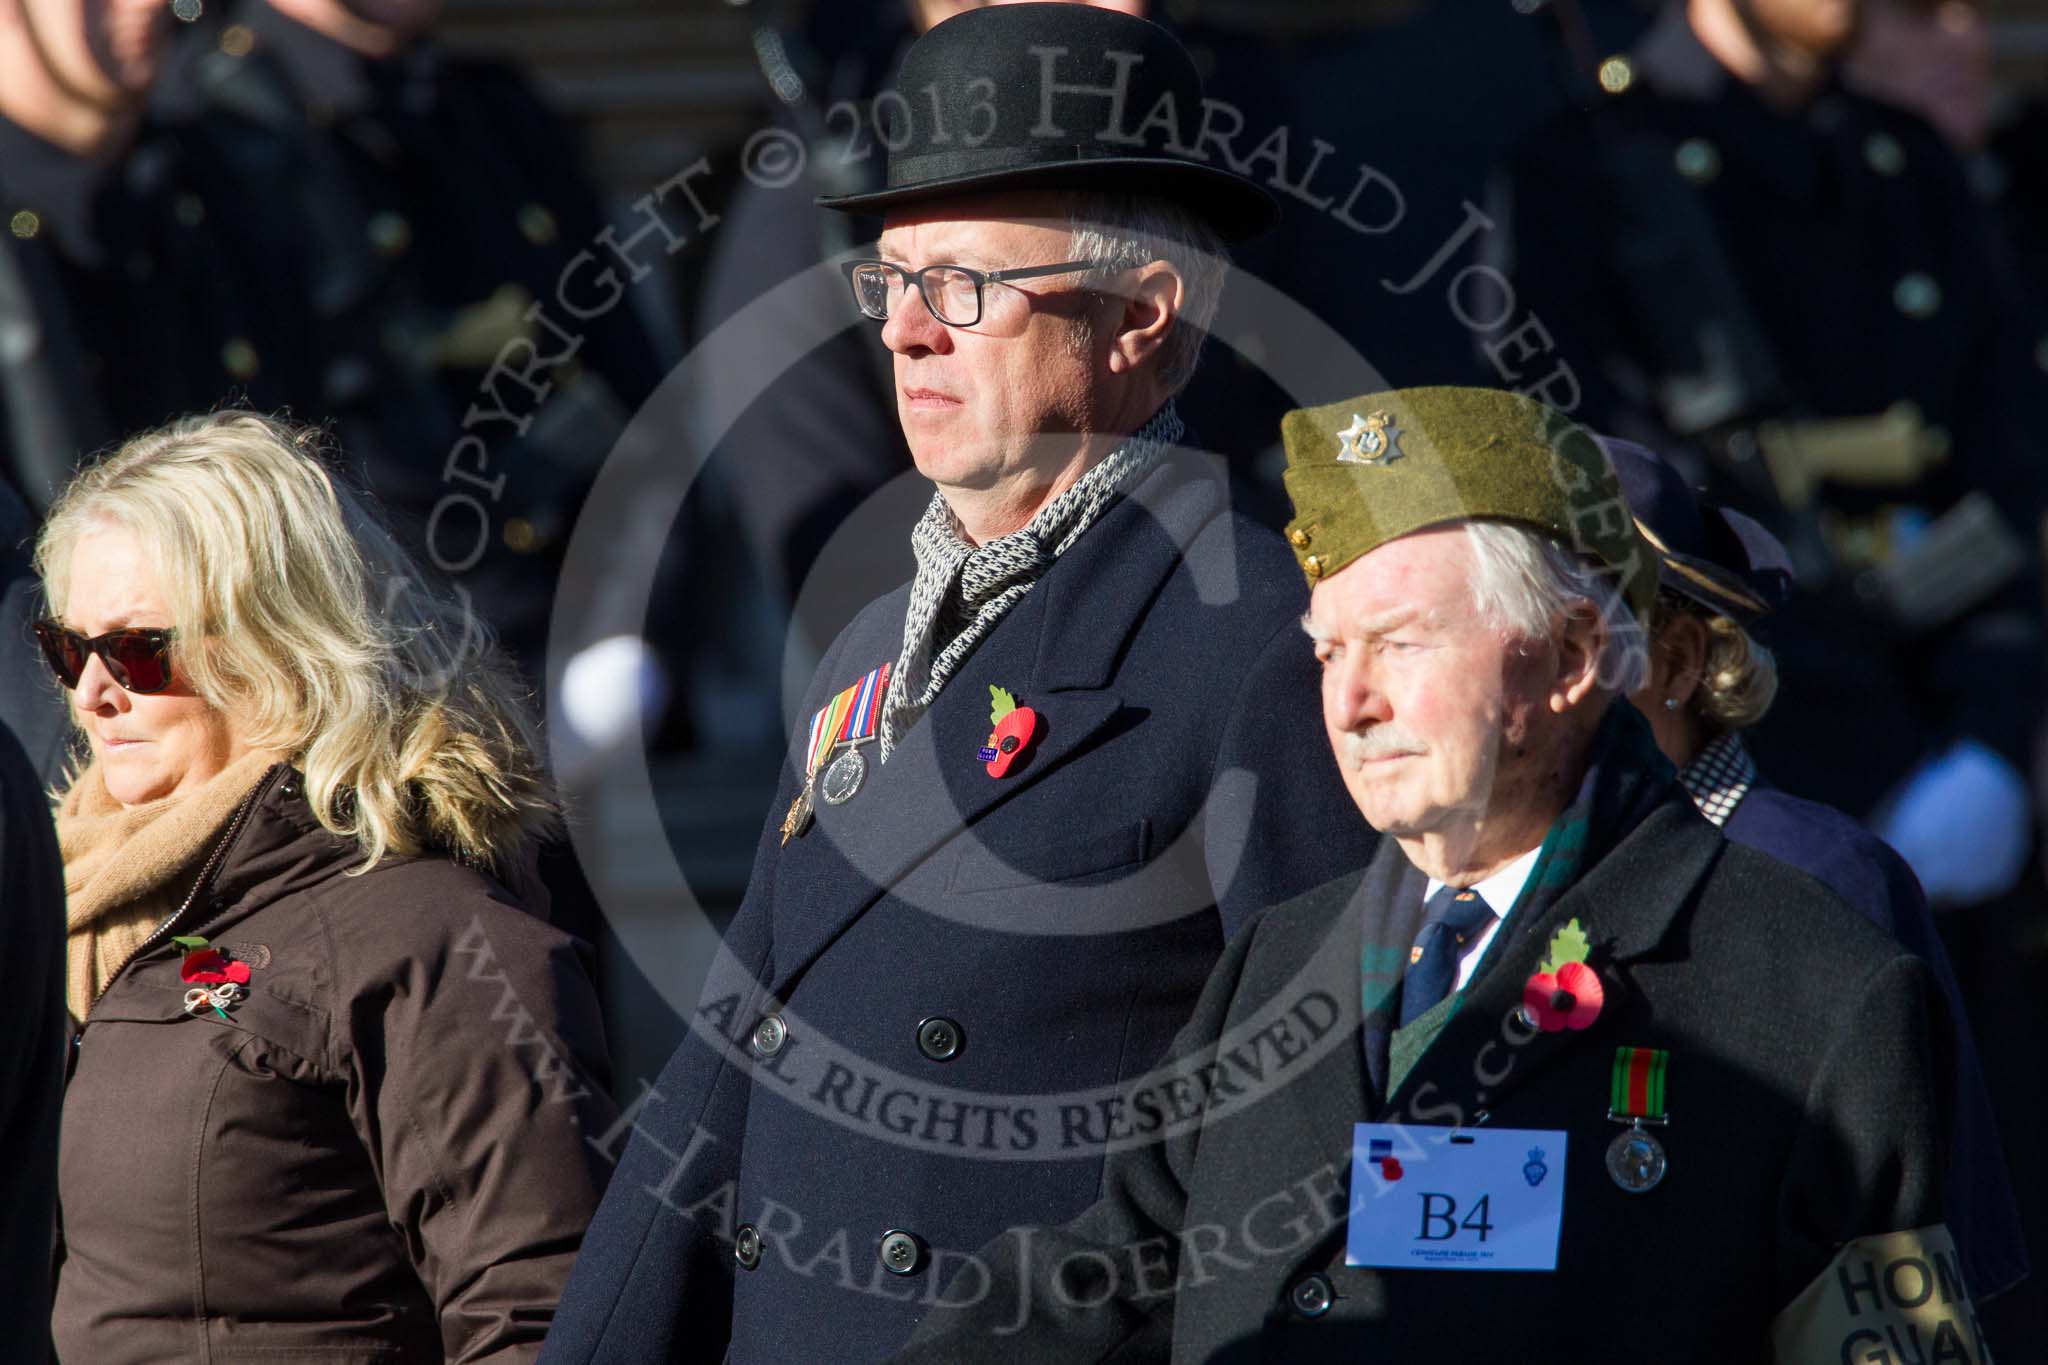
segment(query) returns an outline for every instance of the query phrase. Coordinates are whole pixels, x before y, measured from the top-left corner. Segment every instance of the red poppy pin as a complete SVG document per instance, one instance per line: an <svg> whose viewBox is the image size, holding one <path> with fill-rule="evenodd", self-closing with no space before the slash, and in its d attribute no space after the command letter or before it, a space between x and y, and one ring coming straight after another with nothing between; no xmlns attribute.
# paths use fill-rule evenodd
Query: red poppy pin
<svg viewBox="0 0 2048 1365"><path fill-rule="evenodd" d="M181 979L194 987L185 994L184 1006L188 1013L197 1015L210 1007L225 1020L227 1008L239 1000L251 978L251 969L247 962L229 958L221 949L214 947L202 936L182 936L172 939L173 943L187 950L180 969Z"/></svg>
<svg viewBox="0 0 2048 1365"><path fill-rule="evenodd" d="M1013 693L992 685L991 736L977 753L992 778L1003 778L1036 737L1040 720L1032 708L1019 706Z"/></svg>
<svg viewBox="0 0 2048 1365"><path fill-rule="evenodd" d="M1545 1032L1586 1029L1599 1017L1604 1001L1604 986L1599 976L1586 962L1591 946L1577 919L1572 919L1552 938L1549 958L1524 986L1523 1021Z"/></svg>

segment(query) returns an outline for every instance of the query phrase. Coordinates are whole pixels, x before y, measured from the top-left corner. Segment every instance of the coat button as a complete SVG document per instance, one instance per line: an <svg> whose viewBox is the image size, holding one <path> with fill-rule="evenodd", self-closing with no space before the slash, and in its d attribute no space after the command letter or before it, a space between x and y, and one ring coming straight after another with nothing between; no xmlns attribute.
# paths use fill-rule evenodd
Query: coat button
<svg viewBox="0 0 2048 1365"><path fill-rule="evenodd" d="M899 1229L893 1229L883 1233L878 1252L881 1263L890 1273L900 1276L909 1276L921 1269L924 1259L922 1243L913 1233Z"/></svg>
<svg viewBox="0 0 2048 1365"><path fill-rule="evenodd" d="M1314 1319L1326 1314L1332 1306L1334 1299L1332 1288L1327 1278L1320 1274L1312 1274L1295 1284L1289 1292L1289 1301L1295 1312L1305 1318Z"/></svg>
<svg viewBox="0 0 2048 1365"><path fill-rule="evenodd" d="M1923 272L1915 271L1902 276L1895 285L1893 297L1895 306L1905 316L1923 320L1931 317L1941 308L1942 292L1937 281Z"/></svg>
<svg viewBox="0 0 2048 1365"><path fill-rule="evenodd" d="M1704 186L1710 184L1718 177L1721 167L1720 154L1712 143L1702 138L1692 138L1681 143L1674 152L1674 164L1680 175L1693 184Z"/></svg>
<svg viewBox="0 0 2048 1365"><path fill-rule="evenodd" d="M382 255L394 257L405 252L411 244L413 234L410 225L403 216L394 212L386 211L374 214L367 226L367 234L372 245Z"/></svg>
<svg viewBox="0 0 2048 1365"><path fill-rule="evenodd" d="M735 1260L740 1268L751 1271L757 1267L761 1257L762 1245L760 1233L753 1224L742 1224L736 1229L734 1250Z"/></svg>
<svg viewBox="0 0 2048 1365"><path fill-rule="evenodd" d="M1905 151L1896 139L1882 132L1872 134L1864 141L1864 152L1865 158L1871 169L1884 176L1896 176L1905 169Z"/></svg>
<svg viewBox="0 0 2048 1365"><path fill-rule="evenodd" d="M921 1021L917 1034L917 1044L924 1057L936 1062L946 1062L957 1056L964 1044L964 1032L954 1020L939 1016L934 1016Z"/></svg>
<svg viewBox="0 0 2048 1365"><path fill-rule="evenodd" d="M222 368L233 378L244 381L254 378L261 370L261 357L254 345L248 339L241 337L231 337L223 345L221 355Z"/></svg>
<svg viewBox="0 0 2048 1365"><path fill-rule="evenodd" d="M1308 548L1312 542L1312 538L1309 532L1299 527L1289 532L1289 542L1298 550Z"/></svg>
<svg viewBox="0 0 2048 1365"><path fill-rule="evenodd" d="M754 1051L761 1057L772 1058L780 1052L786 1043L788 1035L786 1024L778 1014L770 1013L759 1021L752 1032L751 1043Z"/></svg>

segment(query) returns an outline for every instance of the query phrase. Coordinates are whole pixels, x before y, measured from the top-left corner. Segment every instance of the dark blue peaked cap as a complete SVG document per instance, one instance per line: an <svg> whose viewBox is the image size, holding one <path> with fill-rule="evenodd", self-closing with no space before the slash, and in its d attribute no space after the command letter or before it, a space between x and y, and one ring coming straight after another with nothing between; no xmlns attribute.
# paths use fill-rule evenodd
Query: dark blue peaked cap
<svg viewBox="0 0 2048 1365"><path fill-rule="evenodd" d="M1659 588L1747 626L1784 603L1792 593L1794 578L1788 552L1772 533L1748 516L1698 499L1675 467L1643 446L1617 438L1601 437L1640 531L1660 560Z"/></svg>

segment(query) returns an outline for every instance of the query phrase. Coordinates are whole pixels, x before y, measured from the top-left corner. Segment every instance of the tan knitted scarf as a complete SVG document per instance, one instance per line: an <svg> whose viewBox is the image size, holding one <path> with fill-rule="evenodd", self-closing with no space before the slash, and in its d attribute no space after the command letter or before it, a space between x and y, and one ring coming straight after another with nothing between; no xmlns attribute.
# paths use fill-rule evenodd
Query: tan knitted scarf
<svg viewBox="0 0 2048 1365"><path fill-rule="evenodd" d="M243 756L200 786L183 793L133 807L122 807L107 791L97 762L85 769L59 800L56 816L68 898L67 1004L74 1019L82 1021L114 976L189 891L219 832L278 757L260 750Z"/></svg>

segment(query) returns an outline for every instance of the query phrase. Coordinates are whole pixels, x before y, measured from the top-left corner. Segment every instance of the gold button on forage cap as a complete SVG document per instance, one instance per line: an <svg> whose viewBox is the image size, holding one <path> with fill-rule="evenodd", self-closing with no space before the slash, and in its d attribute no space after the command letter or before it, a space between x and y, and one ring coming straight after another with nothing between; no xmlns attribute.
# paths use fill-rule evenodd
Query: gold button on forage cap
<svg viewBox="0 0 2048 1365"><path fill-rule="evenodd" d="M1285 414L1281 432L1287 458L1284 480L1295 511L1288 535L1311 587L1379 546L1413 532L1472 518L1521 523L1609 566L1622 581L1624 597L1640 617L1647 612L1657 589L1657 559L1640 538L1607 454L1589 432L1546 404L1501 389L1426 387L1374 394ZM1359 413L1386 413L1390 430L1398 431L1402 458L1363 462L1350 456L1346 430ZM1316 552L1310 555L1296 534L1312 528Z"/></svg>

